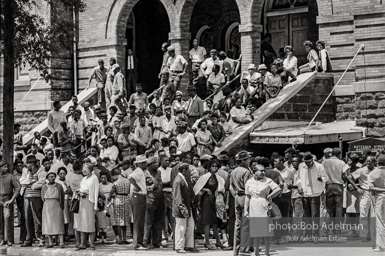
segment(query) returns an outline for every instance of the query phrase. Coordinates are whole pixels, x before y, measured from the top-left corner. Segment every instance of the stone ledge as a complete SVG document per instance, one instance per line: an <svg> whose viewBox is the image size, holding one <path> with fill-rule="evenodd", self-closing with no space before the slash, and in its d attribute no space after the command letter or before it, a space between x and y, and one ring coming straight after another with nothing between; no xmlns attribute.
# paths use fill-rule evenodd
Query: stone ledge
<svg viewBox="0 0 385 256"><path fill-rule="evenodd" d="M378 80L376 81L357 82L353 83L354 92L356 93L373 92L385 92L385 80Z"/></svg>
<svg viewBox="0 0 385 256"><path fill-rule="evenodd" d="M352 21L354 20L354 16L352 15L341 15L335 16L337 15L334 15L330 16L318 16L317 19L317 24L327 24L343 22L348 21Z"/></svg>

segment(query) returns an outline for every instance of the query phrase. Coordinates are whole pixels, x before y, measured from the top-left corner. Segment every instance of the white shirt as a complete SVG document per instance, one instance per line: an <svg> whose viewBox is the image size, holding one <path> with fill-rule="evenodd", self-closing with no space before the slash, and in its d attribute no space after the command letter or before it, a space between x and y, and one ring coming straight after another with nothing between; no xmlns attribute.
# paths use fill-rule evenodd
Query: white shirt
<svg viewBox="0 0 385 256"><path fill-rule="evenodd" d="M219 65L220 66L220 70L219 73L223 72L222 71L222 63L217 57L214 61L212 58L207 58L201 65L201 67L204 71L205 75L209 76L212 72L212 69L215 64Z"/></svg>
<svg viewBox="0 0 385 256"><path fill-rule="evenodd" d="M298 62L296 57L294 56L288 57L290 56L286 57L283 63L283 66L287 69L291 71L294 75L297 75L298 72L297 63Z"/></svg>
<svg viewBox="0 0 385 256"><path fill-rule="evenodd" d="M184 65L188 63L187 62L184 58L184 57L180 55L176 55L173 57L169 57L168 61L167 62L167 66L169 67L170 71L183 71L184 69Z"/></svg>
<svg viewBox="0 0 385 256"><path fill-rule="evenodd" d="M192 147L196 145L195 139L193 134L188 132L183 133L185 134L178 134L177 136L178 146L178 150L185 152L191 151Z"/></svg>
<svg viewBox="0 0 385 256"><path fill-rule="evenodd" d="M301 189L302 187L304 197L315 197L321 195L321 194L325 189L325 184L328 180L328 177L323 166L317 162L313 162L315 163L309 169L305 163L301 163L299 166L299 176L298 185ZM318 177L321 177L322 181L321 183L318 179L317 181Z"/></svg>
<svg viewBox="0 0 385 256"><path fill-rule="evenodd" d="M204 57L207 53L205 48L200 46L198 46L197 49L193 48L190 50L189 55L190 60L194 63L202 63L204 61Z"/></svg>
<svg viewBox="0 0 385 256"><path fill-rule="evenodd" d="M135 186L131 184L131 189L130 187L131 195L132 195L134 191L139 194L146 195L147 193L146 183L146 179L144 171L141 168L137 167L129 176L129 178L134 178L137 184L141 189L141 191L140 192L136 191L136 190Z"/></svg>
<svg viewBox="0 0 385 256"><path fill-rule="evenodd" d="M170 182L171 176L171 170L173 170L169 167L168 166L165 170L163 167L159 167L158 170L160 171L161 175L161 179L163 183ZM163 190L165 192L172 192L172 187L164 187Z"/></svg>
<svg viewBox="0 0 385 256"><path fill-rule="evenodd" d="M128 70L136 68L134 66L134 56L132 55L130 56L129 54L128 59L127 68Z"/></svg>

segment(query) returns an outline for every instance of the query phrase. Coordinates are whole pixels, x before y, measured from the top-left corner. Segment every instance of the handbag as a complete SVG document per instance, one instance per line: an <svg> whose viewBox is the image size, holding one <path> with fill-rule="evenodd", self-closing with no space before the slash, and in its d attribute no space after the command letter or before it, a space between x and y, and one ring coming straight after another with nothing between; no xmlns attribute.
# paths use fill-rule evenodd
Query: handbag
<svg viewBox="0 0 385 256"><path fill-rule="evenodd" d="M282 215L280 211L278 206L275 203L270 201L268 206L268 210L267 215L271 218L275 220L281 219L282 217Z"/></svg>
<svg viewBox="0 0 385 256"><path fill-rule="evenodd" d="M70 211L72 213L77 213L75 214L79 213L80 201L78 198L73 198L71 202Z"/></svg>

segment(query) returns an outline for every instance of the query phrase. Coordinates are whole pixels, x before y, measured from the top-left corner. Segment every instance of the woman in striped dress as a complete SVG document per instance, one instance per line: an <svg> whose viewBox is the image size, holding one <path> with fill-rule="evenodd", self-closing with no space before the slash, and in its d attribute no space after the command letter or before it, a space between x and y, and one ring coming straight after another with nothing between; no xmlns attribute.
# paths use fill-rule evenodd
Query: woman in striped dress
<svg viewBox="0 0 385 256"><path fill-rule="evenodd" d="M127 227L130 223L130 212L129 208L130 202L129 196L130 184L129 180L125 178L121 175L121 170L116 168L112 170L112 176L114 181L110 195L111 198L113 198L113 206L114 224L118 234L119 238L117 242L119 244L128 244L126 237L126 233Z"/></svg>

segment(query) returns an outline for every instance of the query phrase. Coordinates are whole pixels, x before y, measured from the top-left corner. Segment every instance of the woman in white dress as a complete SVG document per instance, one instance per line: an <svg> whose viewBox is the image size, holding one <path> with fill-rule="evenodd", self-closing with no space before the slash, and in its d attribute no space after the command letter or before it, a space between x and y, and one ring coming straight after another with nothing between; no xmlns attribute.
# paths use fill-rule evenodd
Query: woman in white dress
<svg viewBox="0 0 385 256"><path fill-rule="evenodd" d="M232 108L230 112L230 121L229 123L231 128L234 129L243 124L246 124L251 122L254 118L252 115L248 115L245 108L242 105L242 100L239 96L239 98L237 98L235 102L235 106L233 107Z"/></svg>
<svg viewBox="0 0 385 256"><path fill-rule="evenodd" d="M272 237L274 232L269 228L269 224L272 224L272 219L268 215L268 209L270 203L274 197L280 194L281 190L279 186L275 182L269 178L265 177L264 167L260 165L255 166L256 170L253 178L251 178L246 182L245 191L246 196L245 201L244 216L252 218L250 224L251 227L258 227L256 234L250 233L250 237L254 238L254 249L255 255L259 255L259 248L260 238L263 237L265 242L265 255L269 256L270 242L270 237Z"/></svg>

